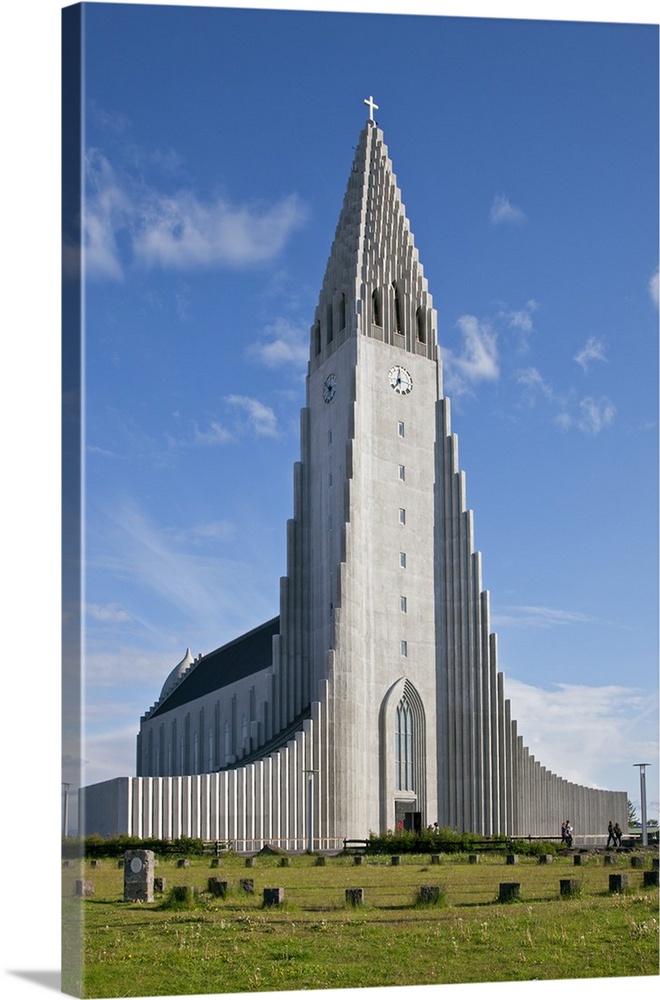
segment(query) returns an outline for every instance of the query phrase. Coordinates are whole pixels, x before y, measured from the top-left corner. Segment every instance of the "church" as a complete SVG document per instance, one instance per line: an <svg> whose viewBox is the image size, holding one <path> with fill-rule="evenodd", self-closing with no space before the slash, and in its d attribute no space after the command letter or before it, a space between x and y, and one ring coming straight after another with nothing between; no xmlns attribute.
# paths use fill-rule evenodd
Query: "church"
<svg viewBox="0 0 660 1000"><path fill-rule="evenodd" d="M556 836L566 817L581 835L602 834L611 816L627 817L627 793L597 790L575 784L546 769L526 748L505 693L473 529L449 401L444 392L436 313L371 97L358 143L311 330L305 406L300 417L300 459L294 466L293 514L287 525L287 575L281 579L279 615L212 652L193 658L189 651L166 677L159 698L140 719L135 777L119 777L80 790L80 830L85 833L166 838L186 836L231 842L236 850L256 850L268 843L290 850L332 850L373 833L433 825L485 835Z"/></svg>

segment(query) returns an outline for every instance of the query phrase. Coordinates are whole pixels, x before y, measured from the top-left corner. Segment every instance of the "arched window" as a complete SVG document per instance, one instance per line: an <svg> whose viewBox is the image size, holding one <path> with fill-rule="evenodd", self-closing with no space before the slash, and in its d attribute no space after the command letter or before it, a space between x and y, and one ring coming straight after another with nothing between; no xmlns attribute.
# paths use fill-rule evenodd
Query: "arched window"
<svg viewBox="0 0 660 1000"><path fill-rule="evenodd" d="M426 344L426 320L425 309L424 311L420 305L416 312L417 339L421 344Z"/></svg>
<svg viewBox="0 0 660 1000"><path fill-rule="evenodd" d="M396 709L395 728L395 768L396 790L414 791L413 758L413 714L407 696L403 696Z"/></svg>
<svg viewBox="0 0 660 1000"><path fill-rule="evenodd" d="M381 327L382 325L382 309L381 294L379 289L375 289L372 294L372 321L373 325Z"/></svg>
<svg viewBox="0 0 660 1000"><path fill-rule="evenodd" d="M397 282L393 282L392 286L394 293L395 317L395 329L398 334L403 334L404 331L403 326L403 304L399 287Z"/></svg>

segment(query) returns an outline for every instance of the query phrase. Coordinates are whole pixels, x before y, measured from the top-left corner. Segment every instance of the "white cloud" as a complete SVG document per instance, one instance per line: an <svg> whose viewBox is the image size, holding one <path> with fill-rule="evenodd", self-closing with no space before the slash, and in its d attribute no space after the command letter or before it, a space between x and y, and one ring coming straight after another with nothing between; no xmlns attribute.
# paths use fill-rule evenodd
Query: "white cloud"
<svg viewBox="0 0 660 1000"><path fill-rule="evenodd" d="M283 318L279 318L273 323L265 328L265 337L250 347L249 354L270 368L291 365L298 369L304 368L307 364L309 353L309 336L307 328L293 323Z"/></svg>
<svg viewBox="0 0 660 1000"><path fill-rule="evenodd" d="M234 434L217 421L212 421L206 430L202 430L196 425L194 429L193 443L200 445L207 445L226 444L234 439Z"/></svg>
<svg viewBox="0 0 660 1000"><path fill-rule="evenodd" d="M602 342L594 337L590 337L583 348L577 354L574 359L582 368L586 372L592 362L597 361L607 362Z"/></svg>
<svg viewBox="0 0 660 1000"><path fill-rule="evenodd" d="M610 400L606 397L596 400L591 397L585 397L578 402L578 415L572 415L565 410L557 416L556 421L563 430L567 430L575 426L584 433L591 435L596 435L613 423L616 416L616 409Z"/></svg>
<svg viewBox="0 0 660 1000"><path fill-rule="evenodd" d="M444 347L442 354L448 390L457 396L469 392L472 384L483 380L493 381L499 379L499 367L497 341L497 335L488 322L479 320L472 315L462 315L456 323L463 337L463 345L460 355Z"/></svg>
<svg viewBox="0 0 660 1000"><path fill-rule="evenodd" d="M304 223L306 208L295 193L272 204L234 204L223 198L202 202L191 190L181 190L171 195L137 184L128 176L120 177L107 158L95 149L88 154L86 169L87 191L84 208L84 257L87 276L121 279L126 262L119 251L120 241L130 248L131 261L143 266L179 269L212 266L243 267L262 263L276 258L292 233Z"/></svg>
<svg viewBox="0 0 660 1000"><path fill-rule="evenodd" d="M650 278L648 287L650 295L656 307L658 306L660 297L659 269L657 266L655 271Z"/></svg>
<svg viewBox="0 0 660 1000"><path fill-rule="evenodd" d="M226 396L226 402L233 406L239 407L247 416L250 429L259 436L278 437L279 433L276 416L272 408L251 397L236 395Z"/></svg>
<svg viewBox="0 0 660 1000"><path fill-rule="evenodd" d="M495 197L490 210L490 219L491 223L496 225L502 223L521 224L527 221L527 217L521 208L511 203L505 194L498 194Z"/></svg>
<svg viewBox="0 0 660 1000"><path fill-rule="evenodd" d="M561 683L548 690L528 684L508 676L505 681L505 692L511 703L511 714L518 724L518 733L537 760L565 779L590 786L616 790L634 790L634 776L628 772L633 760L653 760L657 758L657 746L654 735L655 700L636 688L612 685L598 687Z"/></svg>
<svg viewBox="0 0 660 1000"><path fill-rule="evenodd" d="M514 378L523 390L523 402L530 407L534 405L539 394L549 402L554 402L556 398L553 388L542 376L536 367L527 367L529 368L519 370L514 373Z"/></svg>
<svg viewBox="0 0 660 1000"><path fill-rule="evenodd" d="M502 613L493 613L493 623L496 627L509 626L532 627L545 629L560 626L588 623L594 621L581 612L576 612L550 608L533 606L505 606Z"/></svg>
<svg viewBox="0 0 660 1000"><path fill-rule="evenodd" d="M103 606L91 603L86 605L87 614L92 619L98 622L105 623L119 623L131 621L131 617L116 604L110 604Z"/></svg>

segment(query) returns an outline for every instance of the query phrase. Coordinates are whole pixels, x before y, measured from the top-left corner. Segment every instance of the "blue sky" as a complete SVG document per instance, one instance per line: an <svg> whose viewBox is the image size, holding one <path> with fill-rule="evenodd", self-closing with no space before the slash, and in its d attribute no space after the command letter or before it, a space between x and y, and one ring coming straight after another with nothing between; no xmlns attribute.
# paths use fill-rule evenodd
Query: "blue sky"
<svg viewBox="0 0 660 1000"><path fill-rule="evenodd" d="M132 772L138 716L155 701L166 676L185 651L207 652L277 613L294 462L299 456L298 415L304 399L308 333L368 96L373 95L439 317L439 334L461 453L511 708L527 744L545 765L568 779L638 793L634 762L657 760L657 470L658 176L657 29L650 26L444 17L91 4L86 11L85 71L86 618L87 782Z"/></svg>
<svg viewBox="0 0 660 1000"><path fill-rule="evenodd" d="M373 92L438 311L443 354L453 350L466 391L452 393L456 429L498 629L506 685L526 738L543 736L543 762L565 773L583 763L593 781L637 789L632 761L650 759L649 789L657 788L656 530L657 310L649 286L657 267L657 84L640 59L626 57L629 29L581 27L586 46L556 26L519 34L498 53L503 26L470 21L461 40L445 21L436 41L417 32L412 46L342 31L339 38L314 35L315 60L278 38L278 52L262 64L258 37L245 55L216 44L210 60L179 49L171 66L136 81L128 59L130 35L116 49L116 64L94 96L108 123L126 121L124 139L94 125L93 143L115 172L129 219L135 205L158 207L158 195L189 191L200 205L250 206L245 225L286 204L300 207L301 219L272 260L227 270L227 260L184 269L147 267L131 246L129 226L117 234L122 278L89 281L99 372L102 337L130 373L129 355L145 342L141 409L126 379L96 386L109 418L89 432L90 473L116 503L114 536L97 499L91 516L97 564L90 578L90 716L96 722L87 745L90 780L130 769L138 717L156 695L166 671L188 643L204 651L239 630L238 580L256 618L276 607L276 580L283 568L283 520L290 515L290 465L298 455L297 424L302 368L265 368L247 348L260 343L298 359L318 290L367 96ZM7 334L3 340L3 513L5 673L4 785L10 820L3 825L6 849L42 859L40 905L26 892L22 864L6 867L14 908L4 970L7 995L32 998L59 986L59 894L60 765L58 752L60 608L59 599L59 0L26 0L2 6L4 127L10 153L3 158ZM496 17L658 22L657 5L647 0L436 2L434 11ZM136 575L130 523L166 568L174 564L183 598L156 598L157 573ZM192 528L213 524L251 547L225 551L232 568L192 545ZM274 412L279 437L266 434L270 411L243 412L242 439L201 447L215 425L239 435L241 404L222 403L229 394L257 400ZM472 317L478 347L489 322L498 348L466 361L463 316ZM556 983L491 985L489 995L551 996ZM178 435L173 396L145 394L150 371L180 394ZM175 611L195 604L193 586L211 594L212 614ZM240 380L228 388L208 346L210 339ZM158 454L181 464L158 482L147 475ZM613 997L640 981L598 980L600 997ZM343 3L346 10L401 11L401 2ZM223 507L201 507L214 466ZM202 64L214 63L216 87L200 93ZM227 456L245 488L231 499ZM128 555L124 578L104 564ZM564 982L563 996L583 995L582 985ZM149 41L154 53L168 40L160 29ZM167 125L174 99L185 120ZM407 0L406 12L424 12L428 4ZM255 528L241 535L244 508ZM132 446L121 440L120 427L132 430ZM231 99L217 96L223 74ZM214 386L203 387L211 362Z"/></svg>

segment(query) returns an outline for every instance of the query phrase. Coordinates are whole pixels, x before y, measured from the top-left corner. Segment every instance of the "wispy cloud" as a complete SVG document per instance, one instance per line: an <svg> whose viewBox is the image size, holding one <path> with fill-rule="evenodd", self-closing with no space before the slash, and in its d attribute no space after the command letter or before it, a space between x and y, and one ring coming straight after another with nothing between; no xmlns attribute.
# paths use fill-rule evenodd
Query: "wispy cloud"
<svg viewBox="0 0 660 1000"><path fill-rule="evenodd" d="M291 365L300 370L304 369L307 364L309 353L309 336L307 327L293 323L286 319L278 318L274 323L266 327L262 338L249 348L249 355L268 367L272 368Z"/></svg>
<svg viewBox="0 0 660 1000"><path fill-rule="evenodd" d="M455 395L469 393L474 384L481 381L493 381L498 379L500 374L496 333L488 321L480 321L472 315L463 315L456 322L464 341L460 353L444 348L442 353L447 389Z"/></svg>
<svg viewBox="0 0 660 1000"><path fill-rule="evenodd" d="M572 414L565 410L556 416L556 423L564 430L568 430L573 427L577 427L582 432L589 435L596 435L606 428L612 425L616 417L616 409L612 402L605 396L597 400L589 396L579 400L577 413Z"/></svg>
<svg viewBox="0 0 660 1000"><path fill-rule="evenodd" d="M248 427L258 436L278 437L280 433L276 416L272 408L254 398L240 395L231 395L226 398L226 402L231 406L237 407L246 415Z"/></svg>
<svg viewBox="0 0 660 1000"><path fill-rule="evenodd" d="M523 354L529 350L530 337L534 330L533 314L539 307L537 302L533 299L528 301L522 309L514 310L502 308L498 314L499 318L505 321L509 328L517 334L518 343L517 345L518 353Z"/></svg>
<svg viewBox="0 0 660 1000"><path fill-rule="evenodd" d="M518 723L518 732L525 744L541 763L563 778L592 787L612 788L612 769L620 767L624 774L633 760L652 760L657 758L657 744L654 739L655 701L635 688L615 685L591 686L561 683L549 690L531 685L507 676L504 690L511 703L512 716Z"/></svg>
<svg viewBox="0 0 660 1000"><path fill-rule="evenodd" d="M91 619L104 624L116 624L130 621L130 615L122 609L117 604L109 604L104 606L92 603L86 605L87 614Z"/></svg>
<svg viewBox="0 0 660 1000"><path fill-rule="evenodd" d="M501 612L494 613L492 619L496 627L508 626L542 628L546 629L561 626L591 623L593 620L581 612L572 611L536 606L504 606Z"/></svg>
<svg viewBox="0 0 660 1000"><path fill-rule="evenodd" d="M597 400L589 396L577 400L575 392L559 393L554 389L551 383L544 379L536 367L516 370L513 377L522 390L521 405L533 407L540 398L556 410L553 420L564 432L575 428L588 435L596 435L614 423L616 416L616 407L606 395Z"/></svg>
<svg viewBox="0 0 660 1000"><path fill-rule="evenodd" d="M87 188L84 216L84 258L87 276L121 280L126 266L133 265L181 270L203 267L241 267L257 265L277 258L293 231L303 225L307 214L305 206L297 195L291 194L272 204L260 203L236 204L221 196L204 202L189 188L167 194L137 182L127 174L120 174L99 150L90 150L86 166ZM120 249L120 243L129 249L129 258Z"/></svg>
<svg viewBox="0 0 660 1000"><path fill-rule="evenodd" d="M604 346L602 342L595 337L590 337L583 348L575 355L574 359L582 368L586 372L592 363L596 361L605 362L607 361L604 351Z"/></svg>
<svg viewBox="0 0 660 1000"><path fill-rule="evenodd" d="M490 222L495 225L503 223L514 224L519 225L527 221L527 217L523 210L518 206L511 203L509 199L505 194L502 193L495 196L490 211Z"/></svg>
<svg viewBox="0 0 660 1000"><path fill-rule="evenodd" d="M660 288L659 269L657 266L650 279L648 287L649 293L656 307L660 304Z"/></svg>

